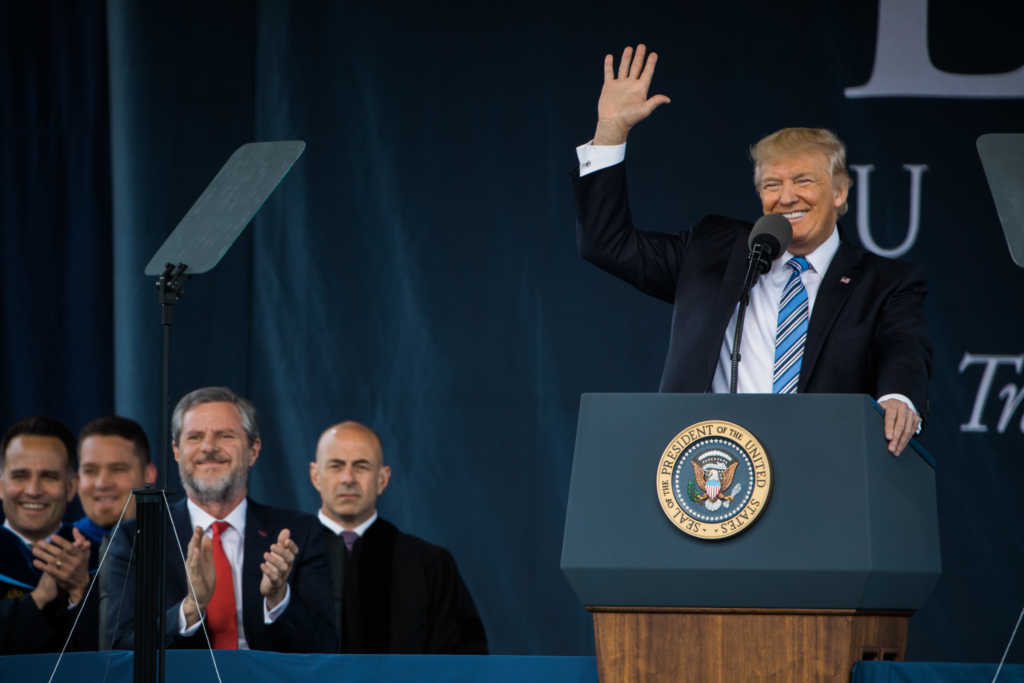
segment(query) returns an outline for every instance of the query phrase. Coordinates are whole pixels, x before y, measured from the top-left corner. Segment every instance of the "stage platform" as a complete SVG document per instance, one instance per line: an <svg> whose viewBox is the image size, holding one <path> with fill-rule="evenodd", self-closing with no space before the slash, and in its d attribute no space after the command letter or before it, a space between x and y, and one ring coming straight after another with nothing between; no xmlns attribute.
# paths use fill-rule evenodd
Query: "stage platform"
<svg viewBox="0 0 1024 683"><path fill-rule="evenodd" d="M596 663L593 657L555 657L498 655L482 656L356 655L302 655L255 652L216 652L216 661L223 682L266 683L340 681L347 683L541 683L597 683ZM990 683L997 665L913 662L862 662L855 667L850 683ZM78 683L83 680L98 683L130 683L132 679L132 653L123 651L92 653L73 653L64 656L53 683ZM166 681L192 683L217 683L209 652L176 650L168 652ZM0 683L46 683L57 658L55 654L0 657ZM1005 665L997 683L1024 683L1024 665Z"/></svg>

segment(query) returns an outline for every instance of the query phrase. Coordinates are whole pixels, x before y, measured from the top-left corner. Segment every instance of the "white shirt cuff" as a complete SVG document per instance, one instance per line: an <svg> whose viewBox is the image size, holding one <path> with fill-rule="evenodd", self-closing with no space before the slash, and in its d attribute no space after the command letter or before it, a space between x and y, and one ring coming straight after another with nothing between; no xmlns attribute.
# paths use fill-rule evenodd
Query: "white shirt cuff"
<svg viewBox="0 0 1024 683"><path fill-rule="evenodd" d="M892 393L881 396L876 401L880 404L884 401L890 399L895 399L900 401L907 405L919 418L920 416L914 404L907 396L896 393ZM920 434L923 422L920 422L914 434Z"/></svg>
<svg viewBox="0 0 1024 683"><path fill-rule="evenodd" d="M268 611L266 598L265 597L263 603L264 623L267 625L271 624L282 614L289 603L290 599L290 585L286 585L286 594L280 603L271 610Z"/></svg>
<svg viewBox="0 0 1024 683"><path fill-rule="evenodd" d="M626 143L618 145L596 146L590 141L576 148L579 163L579 171L580 177L623 162L625 158Z"/></svg>
<svg viewBox="0 0 1024 683"><path fill-rule="evenodd" d="M186 637L195 634L201 625L203 616L190 627L186 627L186 619L184 613L183 604L183 600L179 605L178 616L179 634Z"/></svg>

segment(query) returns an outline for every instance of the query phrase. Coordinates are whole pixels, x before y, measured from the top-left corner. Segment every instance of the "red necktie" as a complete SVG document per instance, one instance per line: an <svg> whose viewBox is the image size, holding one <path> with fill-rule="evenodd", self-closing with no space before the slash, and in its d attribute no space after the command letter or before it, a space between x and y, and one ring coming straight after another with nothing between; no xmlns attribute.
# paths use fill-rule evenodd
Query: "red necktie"
<svg viewBox="0 0 1024 683"><path fill-rule="evenodd" d="M207 619L212 635L213 649L238 649L238 634L232 569L222 546L221 533L231 525L224 521L215 521L212 526L213 530L212 542L213 548L213 558L216 571L216 581L213 595L207 607Z"/></svg>

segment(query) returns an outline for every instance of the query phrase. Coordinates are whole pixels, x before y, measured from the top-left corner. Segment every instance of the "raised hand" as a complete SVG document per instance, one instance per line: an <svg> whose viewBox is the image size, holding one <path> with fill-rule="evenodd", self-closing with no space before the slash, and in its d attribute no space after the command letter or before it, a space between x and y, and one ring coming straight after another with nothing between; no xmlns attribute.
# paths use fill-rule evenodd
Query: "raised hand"
<svg viewBox="0 0 1024 683"><path fill-rule="evenodd" d="M598 122L593 145L614 145L624 143L631 128L637 123L648 117L657 107L671 101L667 96L660 94L647 97L657 60L657 54L652 52L647 56L645 44L639 44L634 52L632 47L626 47L623 51L617 75L614 70L614 57L609 53L604 60L604 82L598 104Z"/></svg>
<svg viewBox="0 0 1024 683"><path fill-rule="evenodd" d="M264 561L260 565L262 576L259 589L261 594L266 598L268 611L277 606L285 597L287 593L287 581L294 564L295 558L299 549L297 545L290 537L290 532L287 528L280 532L277 540L264 555Z"/></svg>
<svg viewBox="0 0 1024 683"><path fill-rule="evenodd" d="M186 627L190 627L198 621L213 595L216 582L216 569L213 558L212 538L205 536L202 527L196 526L188 544L186 559L186 572L195 592L195 599L190 590L184 599L183 608L186 620Z"/></svg>

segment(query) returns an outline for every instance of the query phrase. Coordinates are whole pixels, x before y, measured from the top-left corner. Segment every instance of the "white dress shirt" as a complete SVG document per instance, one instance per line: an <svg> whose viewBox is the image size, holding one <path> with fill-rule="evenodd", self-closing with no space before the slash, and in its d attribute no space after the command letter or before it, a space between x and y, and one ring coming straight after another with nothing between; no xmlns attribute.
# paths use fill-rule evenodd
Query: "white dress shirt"
<svg viewBox="0 0 1024 683"><path fill-rule="evenodd" d="M321 508L317 514L318 518L322 524L330 530L336 535L340 535L344 529L341 525L326 515ZM361 538L367 529L378 519L378 514L375 510L372 516L352 530Z"/></svg>
<svg viewBox="0 0 1024 683"><path fill-rule="evenodd" d="M786 263L794 256L787 251L772 262L771 267L752 287L741 340L741 361L738 366L737 392L742 393L773 393L774 360L779 304L783 290L793 270ZM807 293L809 316L813 309L820 283L839 246L838 232L834 229L829 239L805 257L811 266L800 274ZM731 357L738 312L738 302L727 325L712 384L713 393L729 393L731 374Z"/></svg>
<svg viewBox="0 0 1024 683"><path fill-rule="evenodd" d="M222 520L218 520L194 503L191 499L187 499L186 503L191 523L190 528L203 527L204 535L212 538L213 532L212 526L215 521L225 521L230 525L220 535L221 544L232 571L238 633L238 649L250 649L244 633L242 610L242 573L244 557L244 543L247 503L245 498ZM268 610L265 597L263 601L264 623L271 624L277 619L287 606L290 600L290 586L287 586L285 598L272 610ZM179 633L184 636L190 636L198 630L201 622L197 622L187 629L183 603L179 608Z"/></svg>
<svg viewBox="0 0 1024 683"><path fill-rule="evenodd" d="M778 320L778 306L782 292L792 270L787 264L792 255L787 251L772 262L771 269L757 281L751 290L741 343L741 361L738 366L737 393L772 393L774 366L775 338ZM827 270L839 246L838 230L834 229L829 238L806 257L811 267L801 273L801 278L808 295L808 317L812 314L817 292L824 274ZM626 144L598 146L588 142L576 148L581 177L625 161ZM712 384L713 393L727 393L729 389L732 346L738 311L738 302L727 326ZM913 401L901 394L887 394L878 398L878 402L893 398L900 400L917 413Z"/></svg>

